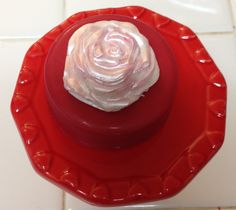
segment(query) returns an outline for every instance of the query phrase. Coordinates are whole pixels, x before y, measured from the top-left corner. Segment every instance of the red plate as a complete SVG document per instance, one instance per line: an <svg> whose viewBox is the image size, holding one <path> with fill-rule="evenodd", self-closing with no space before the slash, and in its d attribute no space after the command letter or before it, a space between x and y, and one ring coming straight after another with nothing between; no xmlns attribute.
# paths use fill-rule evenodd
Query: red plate
<svg viewBox="0 0 236 210"><path fill-rule="evenodd" d="M97 10L77 13L49 32L34 44L28 51L25 57L16 86L11 105L11 110L24 143L27 152L34 168L41 175L65 190L89 202L100 205L117 205L151 201L167 198L176 194L197 174L219 149L223 143L225 130L226 84L222 75L194 33L188 28L145 8L132 6L122 8ZM81 20L101 14L105 15L114 14L132 18L145 24L160 34L168 44L175 56L178 78L175 97L173 99L171 107L168 111L168 116L165 122L148 140L134 146L123 149L102 149L86 147L75 141L72 135L67 133L55 117L49 105L46 93L44 76L45 68L45 61L50 48L69 27Z"/></svg>

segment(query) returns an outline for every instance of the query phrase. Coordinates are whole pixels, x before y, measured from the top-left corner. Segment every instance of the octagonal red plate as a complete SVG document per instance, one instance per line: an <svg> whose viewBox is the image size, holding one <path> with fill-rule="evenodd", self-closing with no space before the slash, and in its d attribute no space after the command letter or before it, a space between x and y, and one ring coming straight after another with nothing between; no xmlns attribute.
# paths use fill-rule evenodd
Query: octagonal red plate
<svg viewBox="0 0 236 210"><path fill-rule="evenodd" d="M24 59L12 100L11 109L15 121L24 143L27 152L33 166L40 175L67 191L82 199L97 205L119 205L158 200L173 196L186 186L189 181L195 176L220 148L224 141L226 104L226 84L222 75L195 34L185 26L147 9L135 6L121 8L103 9L78 13L72 16L49 32L36 42L28 51ZM83 146L71 140L69 135L60 127L49 107L45 91L44 78L44 64L50 48L60 34L77 21L100 14L116 14L133 18L146 24L159 32L172 49L178 66L178 83L174 100L167 120L160 130L147 141L138 145L120 150L91 148Z"/></svg>

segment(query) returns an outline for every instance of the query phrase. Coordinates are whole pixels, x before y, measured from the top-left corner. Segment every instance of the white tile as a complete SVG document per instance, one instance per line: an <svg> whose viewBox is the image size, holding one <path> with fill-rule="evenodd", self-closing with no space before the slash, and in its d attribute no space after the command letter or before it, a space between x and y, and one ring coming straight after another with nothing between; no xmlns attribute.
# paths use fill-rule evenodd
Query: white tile
<svg viewBox="0 0 236 210"><path fill-rule="evenodd" d="M232 35L226 36L202 36L200 37L206 47L213 58L217 65L224 75L226 80L228 89L227 112L227 121L225 142L220 150L212 160L207 165L191 182L185 189L174 197L166 200L128 207L125 209L151 209L154 207L158 208L179 207L215 207L220 206L225 207L232 206L236 206L236 166L235 162L236 146L236 131L235 127L236 123L236 108L235 110L236 102L236 59L236 37ZM68 195L66 197L66 210L83 210L102 209L100 208L96 208Z"/></svg>
<svg viewBox="0 0 236 210"><path fill-rule="evenodd" d="M84 11L94 9L112 7L118 7L130 5L138 5L146 7L182 23L190 27L197 32L224 32L233 30L231 17L228 0L161 0L155 1L149 0L143 1L145 0L117 0L113 1L103 0L99 0L99 5L97 0L66 0L66 12L67 16L71 15L79 11Z"/></svg>
<svg viewBox="0 0 236 210"><path fill-rule="evenodd" d="M70 195L71 194L66 194L65 206L65 210L104 210L104 207L99 207L91 205L82 201L75 197ZM156 205L150 204L139 204L141 205L131 206L126 206L114 207L106 208L106 210L140 210L138 209L147 210L154 210L156 209ZM170 210L172 209L167 209ZM179 209L174 209L177 210ZM164 210L163 208L162 210Z"/></svg>
<svg viewBox="0 0 236 210"><path fill-rule="evenodd" d="M66 206L65 210L104 210L104 208L105 207L97 207L83 202L68 194L66 194L66 199L65 206ZM157 208L157 205L153 204L144 204L142 205L131 206L127 206L115 207L105 208L107 210L156 210L160 208ZM184 210L217 210L217 208L200 208L202 209L196 208L188 208ZM183 210L183 208L171 208L166 207L160 209L161 210ZM222 210L226 210L225 209L222 209ZM227 210L229 210L230 209L226 209ZM232 210L234 210L233 208Z"/></svg>
<svg viewBox="0 0 236 210"><path fill-rule="evenodd" d="M0 170L0 210L16 210L20 209L29 210L58 210L62 209L62 191L36 174L31 166L22 142L18 133L12 117L10 113L10 102L23 57L27 49L31 44L32 41L19 41L1 42L0 40L0 55L1 59L0 64L0 99L1 97L0 106Z"/></svg>
<svg viewBox="0 0 236 210"><path fill-rule="evenodd" d="M88 204L78 199L73 196L69 195L71 194L66 194L65 206L65 210L103 210L104 208L105 207L99 207ZM106 208L108 210L120 210L124 208L115 207L113 208Z"/></svg>
<svg viewBox="0 0 236 210"><path fill-rule="evenodd" d="M44 34L57 24L63 19L63 0L40 0L42 1L34 0L9 0L11 1L0 0L0 29L1 27L0 33L0 37L11 37L34 36L38 36Z"/></svg>

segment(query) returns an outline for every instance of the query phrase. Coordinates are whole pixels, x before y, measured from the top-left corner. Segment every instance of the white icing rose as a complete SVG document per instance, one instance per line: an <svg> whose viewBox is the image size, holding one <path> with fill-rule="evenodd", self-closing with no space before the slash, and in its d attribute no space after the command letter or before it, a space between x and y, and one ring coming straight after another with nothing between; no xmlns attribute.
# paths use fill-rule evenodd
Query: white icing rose
<svg viewBox="0 0 236 210"><path fill-rule="evenodd" d="M93 23L87 24L79 28L72 36L69 41L64 73L64 87L77 99L94 107L108 112L113 111L117 111L131 104L140 98L144 92L148 90L158 79L159 75L159 70L155 55L147 40L138 30L133 24L127 22L113 21L99 21Z"/></svg>

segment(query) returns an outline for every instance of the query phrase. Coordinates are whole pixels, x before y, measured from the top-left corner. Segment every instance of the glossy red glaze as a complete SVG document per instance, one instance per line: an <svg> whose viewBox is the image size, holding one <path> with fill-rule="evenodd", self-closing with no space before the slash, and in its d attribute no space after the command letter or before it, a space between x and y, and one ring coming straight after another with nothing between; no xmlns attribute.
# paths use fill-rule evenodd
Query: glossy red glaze
<svg viewBox="0 0 236 210"><path fill-rule="evenodd" d="M17 126L22 137L25 147L33 166L38 173L67 191L89 202L99 205L117 205L151 201L167 198L176 194L198 173L220 148L224 141L226 104L226 84L222 75L195 34L188 28L154 12L141 7L124 7L122 8L106 9L77 13L49 32L34 44L28 51L24 59L11 104L11 110ZM147 141L125 149L98 149L86 147L78 143L62 128L49 107L45 89L44 70L45 60L52 45L62 33L75 23L85 18L102 14L117 14L134 18L148 25L160 33L174 53L178 69L178 82L174 99L167 119L162 127Z"/></svg>
<svg viewBox="0 0 236 210"><path fill-rule="evenodd" d="M168 115L176 90L177 78L177 66L169 47L158 32L145 24L129 17L114 15L98 15L79 21L64 31L57 39L52 46L46 59L45 72L45 80L46 90L50 105L57 119L65 130L71 134L76 141L92 147L113 148L120 148L130 146L146 140L160 129ZM114 20L130 22L136 25L141 33L147 37L156 55L160 69L160 76L158 82L147 91L142 98L130 106L118 112L106 112L99 110L79 101L68 93L65 89L63 83L63 75L68 41L72 34L80 27L85 24L103 20Z"/></svg>

